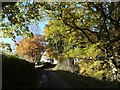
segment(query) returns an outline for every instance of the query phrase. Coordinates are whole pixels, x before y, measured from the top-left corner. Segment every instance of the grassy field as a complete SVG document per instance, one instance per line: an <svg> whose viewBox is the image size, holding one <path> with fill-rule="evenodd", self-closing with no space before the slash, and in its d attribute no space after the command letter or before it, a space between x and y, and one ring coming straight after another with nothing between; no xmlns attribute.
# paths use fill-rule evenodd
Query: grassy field
<svg viewBox="0 0 120 90"><path fill-rule="evenodd" d="M118 86L118 83L107 81L98 80L94 78L90 77L87 77L73 73L67 71L57 70L55 72L62 77L67 81L69 82L77 88L119 88L120 83Z"/></svg>
<svg viewBox="0 0 120 90"><path fill-rule="evenodd" d="M17 58L19 57L7 55L2 55L2 86L3 90L5 88L36 88L37 82L37 78L38 80L34 64L28 62L24 60Z"/></svg>

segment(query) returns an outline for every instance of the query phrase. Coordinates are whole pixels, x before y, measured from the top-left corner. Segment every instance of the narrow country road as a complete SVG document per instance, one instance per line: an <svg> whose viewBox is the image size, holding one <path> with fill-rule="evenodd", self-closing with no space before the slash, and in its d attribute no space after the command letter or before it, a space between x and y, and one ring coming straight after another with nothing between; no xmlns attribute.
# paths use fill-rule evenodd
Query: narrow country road
<svg viewBox="0 0 120 90"><path fill-rule="evenodd" d="M56 73L53 71L49 69L45 69L41 71L41 70L38 69L38 73L39 77L41 80L39 82L37 89L42 88L73 88L73 87L70 83L66 81ZM42 73L42 74L41 75L41 73Z"/></svg>

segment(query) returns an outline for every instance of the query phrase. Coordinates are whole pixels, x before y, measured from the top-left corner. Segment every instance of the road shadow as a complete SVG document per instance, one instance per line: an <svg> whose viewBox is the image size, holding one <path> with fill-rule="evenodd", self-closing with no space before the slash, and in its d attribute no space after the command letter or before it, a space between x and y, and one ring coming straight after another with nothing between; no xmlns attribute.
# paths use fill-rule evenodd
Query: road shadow
<svg viewBox="0 0 120 90"><path fill-rule="evenodd" d="M99 80L95 78L91 77L87 77L79 74L75 72L73 72L73 73L69 71L59 70L52 70L49 68L53 68L57 65L53 65L47 64L46 65L42 66L44 67L36 68L38 71L40 79L41 79L42 75L46 75L48 79L48 85L45 86L47 87L40 87L43 88L70 88L66 86L61 83L64 82L64 80L66 84L66 82L68 83L73 86L71 87L74 88L120 88L120 83L114 81L104 80ZM62 79L63 79L62 82L61 81L60 78ZM57 77L59 76L60 77L59 79Z"/></svg>
<svg viewBox="0 0 120 90"><path fill-rule="evenodd" d="M100 80L97 79L92 77L88 77L81 75L77 73L71 73L70 71L56 70L57 71L53 71L56 73L62 77L62 78L70 83L75 87L73 88L120 88L120 83L114 81Z"/></svg>

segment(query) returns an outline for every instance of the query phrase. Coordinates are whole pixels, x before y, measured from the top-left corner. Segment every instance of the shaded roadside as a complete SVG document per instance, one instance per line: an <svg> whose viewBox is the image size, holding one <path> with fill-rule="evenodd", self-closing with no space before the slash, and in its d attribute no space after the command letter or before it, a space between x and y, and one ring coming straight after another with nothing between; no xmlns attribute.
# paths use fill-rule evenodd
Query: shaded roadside
<svg viewBox="0 0 120 90"><path fill-rule="evenodd" d="M91 77L87 77L82 75L80 75L76 73L72 73L68 71L58 70L56 70L56 73L62 77L65 78L63 79L69 82L73 85L76 87L74 88L120 88L120 83L119 83L115 81L103 80L99 80L95 78Z"/></svg>
<svg viewBox="0 0 120 90"><path fill-rule="evenodd" d="M46 67L44 66L40 68L37 68L37 71L39 78L38 88L119 88L120 83L112 82L113 81L109 82L111 81L99 80L91 77L87 77L80 75L79 75L76 73L72 73L68 71L58 70L52 70L51 67ZM42 80L43 80L44 83L40 84ZM45 81L46 79L47 81L47 82Z"/></svg>

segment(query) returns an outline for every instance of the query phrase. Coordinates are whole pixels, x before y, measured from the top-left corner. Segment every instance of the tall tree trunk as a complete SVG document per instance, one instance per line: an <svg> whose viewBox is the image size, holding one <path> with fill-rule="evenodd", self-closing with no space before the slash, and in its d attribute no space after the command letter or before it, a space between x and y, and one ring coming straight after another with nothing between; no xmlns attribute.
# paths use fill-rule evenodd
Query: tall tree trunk
<svg viewBox="0 0 120 90"><path fill-rule="evenodd" d="M74 63L74 59L70 58L69 58L65 60L59 60L56 66L57 69L60 70L65 70L73 72L75 70Z"/></svg>

